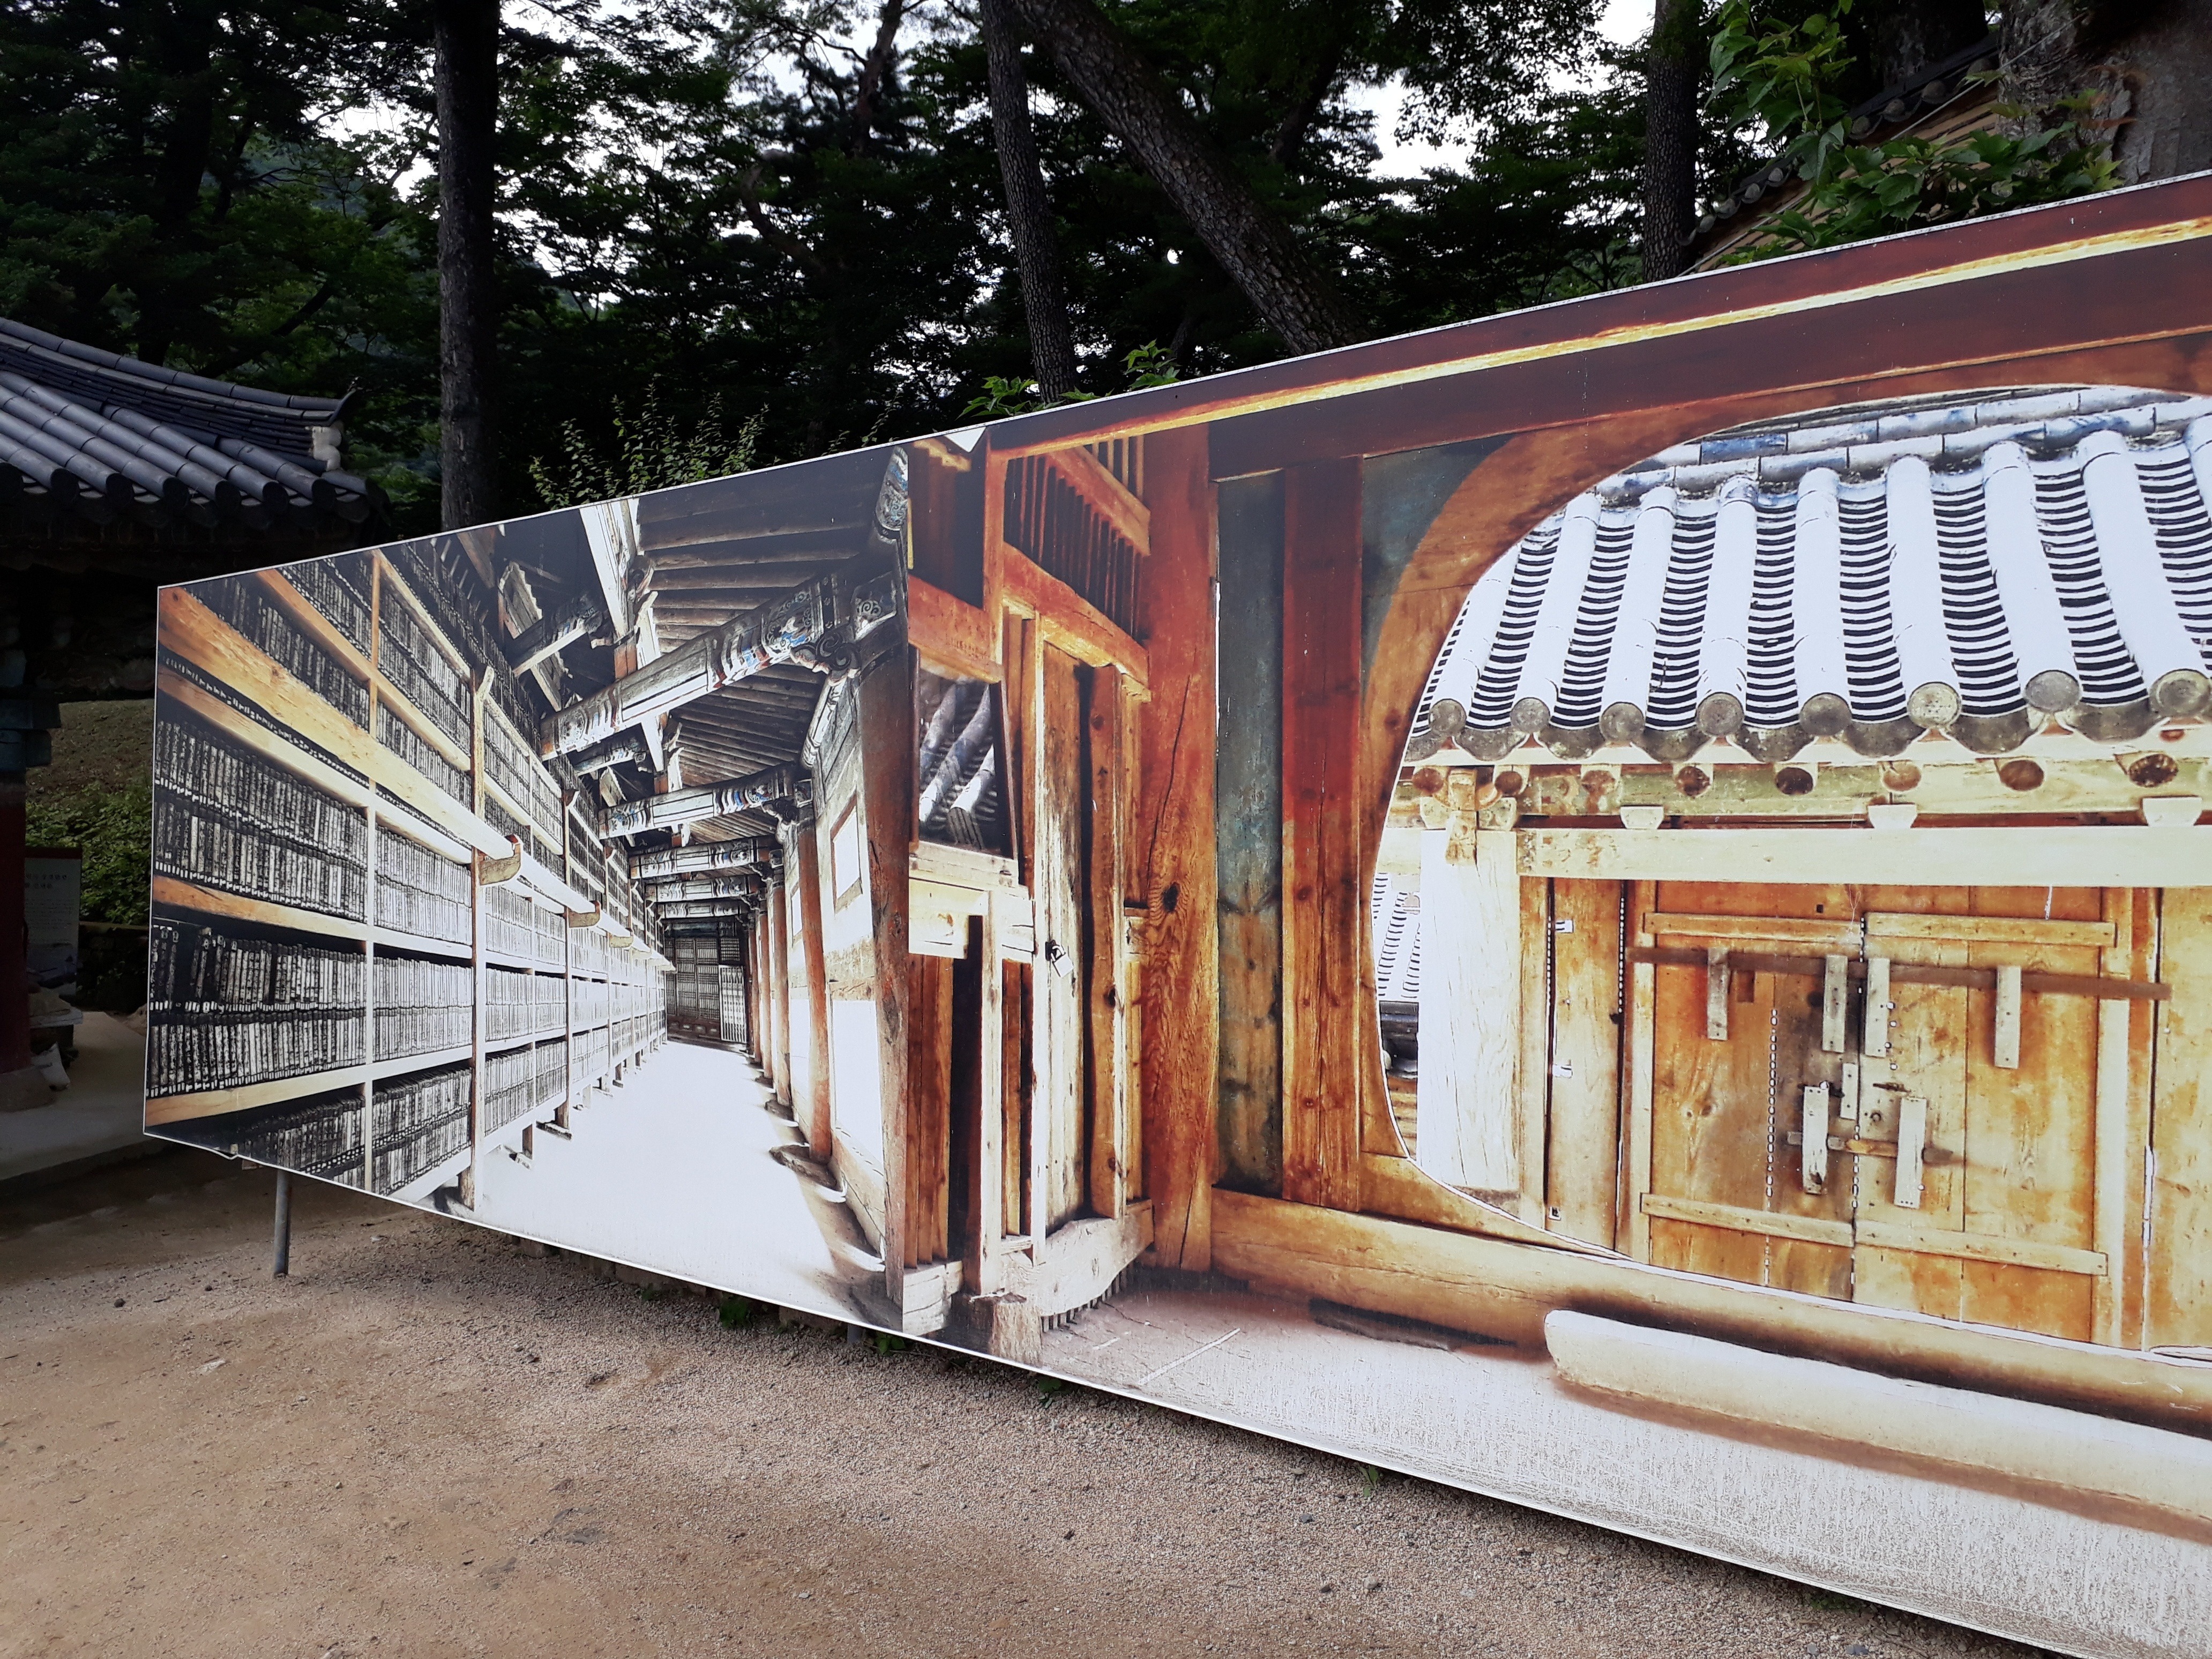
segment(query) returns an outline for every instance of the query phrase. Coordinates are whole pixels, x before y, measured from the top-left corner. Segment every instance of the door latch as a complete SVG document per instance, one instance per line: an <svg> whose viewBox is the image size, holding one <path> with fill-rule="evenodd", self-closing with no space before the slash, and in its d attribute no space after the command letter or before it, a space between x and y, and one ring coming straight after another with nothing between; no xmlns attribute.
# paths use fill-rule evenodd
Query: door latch
<svg viewBox="0 0 2212 1659"><path fill-rule="evenodd" d="M1824 1192L1828 1167L1829 1086L1824 1082L1805 1085L1802 1091L1801 1177L1804 1190L1812 1194Z"/></svg>

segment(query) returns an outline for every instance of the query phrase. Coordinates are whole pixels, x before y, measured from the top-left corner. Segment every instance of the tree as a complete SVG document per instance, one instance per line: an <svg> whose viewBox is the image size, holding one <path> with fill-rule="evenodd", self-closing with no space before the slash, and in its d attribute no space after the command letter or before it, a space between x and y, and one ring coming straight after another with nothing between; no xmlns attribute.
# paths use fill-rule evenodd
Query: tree
<svg viewBox="0 0 2212 1659"><path fill-rule="evenodd" d="M1077 363L1073 337L1061 284L1051 207L1037 156L1012 0L980 0L980 24L988 57L992 128L1002 179L1007 216L1018 258L1024 311L1038 389L1048 402L1064 398L1077 387Z"/></svg>
<svg viewBox="0 0 2212 1659"><path fill-rule="evenodd" d="M495 192L494 156L498 106L499 0L434 0L437 152L440 335L441 528L457 528L488 521L497 515L491 404L498 334L498 296L494 267Z"/></svg>
<svg viewBox="0 0 2212 1659"><path fill-rule="evenodd" d="M1125 37L1087 0L1020 0L1024 15L1068 80L1116 137L1134 153L1264 319L1294 352L1313 351L1352 343L1364 332L1328 277L1303 252L1281 222L1262 205Z"/></svg>

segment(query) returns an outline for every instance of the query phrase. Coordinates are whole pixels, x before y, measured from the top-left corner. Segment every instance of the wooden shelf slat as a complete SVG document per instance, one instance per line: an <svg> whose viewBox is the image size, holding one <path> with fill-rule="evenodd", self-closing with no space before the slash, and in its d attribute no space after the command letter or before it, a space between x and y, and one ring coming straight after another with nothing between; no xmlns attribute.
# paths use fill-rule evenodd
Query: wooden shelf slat
<svg viewBox="0 0 2212 1659"><path fill-rule="evenodd" d="M383 1061L197 1093L147 1097L144 1120L149 1125L168 1123L249 1109L318 1093L392 1079L471 1059L471 1046L463 1046Z"/></svg>
<svg viewBox="0 0 2212 1659"><path fill-rule="evenodd" d="M372 930L361 922L274 902L232 894L173 877L158 874L152 878L151 896L154 904L189 909L206 915L359 942L368 938Z"/></svg>

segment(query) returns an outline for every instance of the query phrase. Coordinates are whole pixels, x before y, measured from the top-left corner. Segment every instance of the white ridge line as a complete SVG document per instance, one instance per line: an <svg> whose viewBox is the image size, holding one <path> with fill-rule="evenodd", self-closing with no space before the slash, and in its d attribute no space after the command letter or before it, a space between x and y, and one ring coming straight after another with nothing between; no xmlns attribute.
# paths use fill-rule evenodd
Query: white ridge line
<svg viewBox="0 0 2212 1659"><path fill-rule="evenodd" d="M1152 1371L1131 1386L1141 1389L1167 1372L1230 1340L1241 1332L1241 1328L1234 1328L1231 1332Z"/></svg>

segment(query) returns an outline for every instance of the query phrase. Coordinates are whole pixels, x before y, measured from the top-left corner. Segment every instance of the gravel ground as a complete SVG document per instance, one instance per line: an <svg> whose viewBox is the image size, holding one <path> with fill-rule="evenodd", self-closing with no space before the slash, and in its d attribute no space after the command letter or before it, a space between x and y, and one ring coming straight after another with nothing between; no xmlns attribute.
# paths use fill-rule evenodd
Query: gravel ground
<svg viewBox="0 0 2212 1659"><path fill-rule="evenodd" d="M1632 1656L2025 1656L2034 1650L1340 1460L920 1346L882 1351L763 1310L727 1328L709 1299L619 1280L588 1259L533 1256L506 1237L308 1182L296 1196L292 1278L267 1276L270 1176L183 1152L0 1202L0 1655L382 1656L892 1655L1336 1653L1628 1659Z"/></svg>

